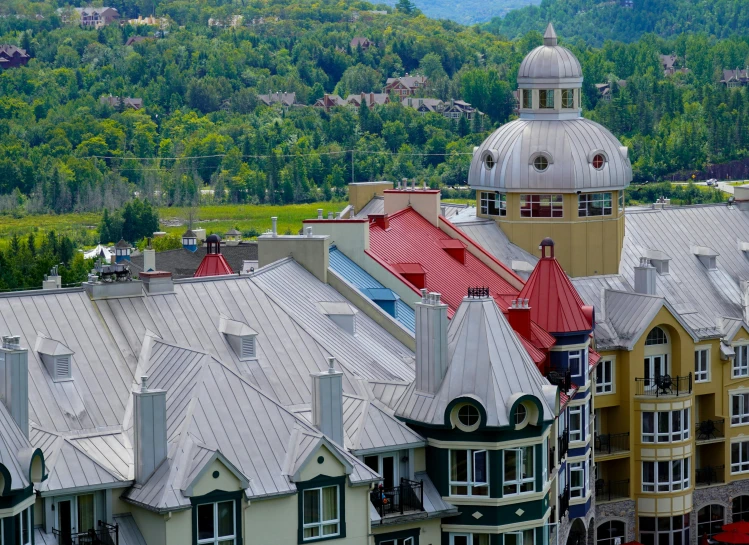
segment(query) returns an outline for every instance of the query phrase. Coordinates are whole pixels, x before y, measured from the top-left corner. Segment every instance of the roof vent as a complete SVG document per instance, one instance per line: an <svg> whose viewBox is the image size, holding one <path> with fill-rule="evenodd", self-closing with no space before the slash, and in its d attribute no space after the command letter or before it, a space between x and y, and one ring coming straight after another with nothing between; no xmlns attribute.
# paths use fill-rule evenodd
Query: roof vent
<svg viewBox="0 0 749 545"><path fill-rule="evenodd" d="M419 263L401 263L393 265L393 269L402 276L405 280L409 282L418 289L422 289L426 288L426 271Z"/></svg>
<svg viewBox="0 0 749 545"><path fill-rule="evenodd" d="M444 250L452 257L461 264L465 264L466 260L466 248L464 244L459 240L449 239L444 240L440 240L439 243L442 249Z"/></svg>
<svg viewBox="0 0 749 545"><path fill-rule="evenodd" d="M398 318L397 311L397 301L401 298L391 290L387 288L363 288L361 291L380 307L394 318Z"/></svg>
<svg viewBox="0 0 749 545"><path fill-rule="evenodd" d="M356 311L348 303L341 301L333 301L329 302L320 302L318 303L320 311L327 316L340 327L352 335L355 334L355 319Z"/></svg>
<svg viewBox="0 0 749 545"><path fill-rule="evenodd" d="M62 343L51 338L40 332L37 332L37 338L35 346L35 350L40 356L44 365L52 378L54 382L68 381L72 379L72 355L75 353Z"/></svg>
<svg viewBox="0 0 749 545"><path fill-rule="evenodd" d="M690 249L691 251L708 270L717 270L717 258L719 255L716 251L709 247L692 245Z"/></svg>
<svg viewBox="0 0 749 545"><path fill-rule="evenodd" d="M256 341L257 333L245 323L221 316L219 324L219 331L224 334L229 344L241 362L257 358Z"/></svg>
<svg viewBox="0 0 749 545"><path fill-rule="evenodd" d="M666 253L659 250L645 250L642 257L647 258L652 266L654 267L659 275L665 275L669 274L669 263L671 259Z"/></svg>

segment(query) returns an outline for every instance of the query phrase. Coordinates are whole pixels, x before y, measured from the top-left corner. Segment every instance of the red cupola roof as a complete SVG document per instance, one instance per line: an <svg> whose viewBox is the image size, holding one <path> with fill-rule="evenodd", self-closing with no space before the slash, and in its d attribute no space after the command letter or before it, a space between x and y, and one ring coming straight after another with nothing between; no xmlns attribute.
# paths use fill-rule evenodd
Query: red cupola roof
<svg viewBox="0 0 749 545"><path fill-rule="evenodd" d="M195 273L193 277L201 277L227 275L234 274L228 263L220 251L220 237L214 234L209 236L206 240L207 246L207 252Z"/></svg>
<svg viewBox="0 0 749 545"><path fill-rule="evenodd" d="M590 331L593 327L593 315L591 307L587 307L554 256L554 243L551 239L547 238L542 241L540 248L543 254L519 295L519 299L528 299L531 312L531 319L543 329L553 334L580 332Z"/></svg>

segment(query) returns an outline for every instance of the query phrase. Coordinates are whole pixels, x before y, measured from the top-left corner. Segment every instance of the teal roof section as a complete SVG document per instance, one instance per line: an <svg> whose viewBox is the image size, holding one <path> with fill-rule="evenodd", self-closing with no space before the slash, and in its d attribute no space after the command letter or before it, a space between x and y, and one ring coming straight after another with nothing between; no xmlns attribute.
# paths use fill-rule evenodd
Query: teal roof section
<svg viewBox="0 0 749 545"><path fill-rule="evenodd" d="M337 273L386 311L411 332L415 332L415 315L414 310L401 300L399 296L384 286L335 247L331 246L329 254L329 266Z"/></svg>

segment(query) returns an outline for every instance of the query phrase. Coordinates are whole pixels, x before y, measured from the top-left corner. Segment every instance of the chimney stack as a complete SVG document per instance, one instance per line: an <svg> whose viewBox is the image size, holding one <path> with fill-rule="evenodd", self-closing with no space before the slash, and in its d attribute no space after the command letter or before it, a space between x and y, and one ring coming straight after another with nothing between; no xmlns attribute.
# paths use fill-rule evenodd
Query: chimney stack
<svg viewBox="0 0 749 545"><path fill-rule="evenodd" d="M61 277L58 273L58 267L56 264L50 271L49 275L45 275L42 286L43 290L57 289L61 289Z"/></svg>
<svg viewBox="0 0 749 545"><path fill-rule="evenodd" d="M167 457L167 428L166 405L166 392L162 390L149 390L147 384L148 376L142 376L140 390L133 391L134 401L133 407L134 421L134 429L133 433L134 441L135 480L136 484L143 484Z"/></svg>
<svg viewBox="0 0 749 545"><path fill-rule="evenodd" d="M277 236L277 217L271 217L272 225L272 234L274 237Z"/></svg>
<svg viewBox="0 0 749 545"><path fill-rule="evenodd" d="M448 306L440 301L440 293L427 293L427 289L421 289L422 301L416 304L416 327L415 331L416 343L416 390L432 394L436 393L447 371L447 327L448 323L447 314Z"/></svg>
<svg viewBox="0 0 749 545"><path fill-rule="evenodd" d="M641 294L652 295L656 295L656 271L647 258L641 256L639 265L635 267L635 292Z"/></svg>
<svg viewBox="0 0 749 545"><path fill-rule="evenodd" d="M143 253L144 259L143 270L147 272L156 270L155 257L155 249L151 248L149 243L149 246L145 249Z"/></svg>
<svg viewBox="0 0 749 545"><path fill-rule="evenodd" d="M0 378L2 382L0 389L0 398L6 407L11 416L25 436L29 438L28 379L28 349L20 347L20 336L2 336L2 345L0 349Z"/></svg>
<svg viewBox="0 0 749 545"><path fill-rule="evenodd" d="M324 372L311 374L312 380L312 403L313 425L339 446L344 447L343 412L342 385L342 372L335 370L335 357L328 357L329 369Z"/></svg>
<svg viewBox="0 0 749 545"><path fill-rule="evenodd" d="M508 311L508 320L514 331L529 341L531 336L531 310L529 304L529 299L514 299Z"/></svg>
<svg viewBox="0 0 749 545"><path fill-rule="evenodd" d="M317 214L318 212L317 219L323 219L323 209L317 209Z"/></svg>

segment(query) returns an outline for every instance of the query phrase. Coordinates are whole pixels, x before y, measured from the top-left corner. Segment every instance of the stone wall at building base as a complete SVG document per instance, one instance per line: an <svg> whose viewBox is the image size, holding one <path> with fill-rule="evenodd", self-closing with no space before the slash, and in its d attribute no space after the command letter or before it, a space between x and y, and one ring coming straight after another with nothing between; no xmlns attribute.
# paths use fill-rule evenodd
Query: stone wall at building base
<svg viewBox="0 0 749 545"><path fill-rule="evenodd" d="M721 505L724 509L724 523L730 523L733 519L733 509L732 502L735 497L745 495L749 495L749 480L741 480L726 484L711 486L695 489L693 493L693 508L690 519L690 541L696 544L699 540L697 528L699 510L708 505Z"/></svg>
<svg viewBox="0 0 749 545"><path fill-rule="evenodd" d="M596 503L595 514L595 525L597 526L608 521L615 520L624 522L625 526L625 539L621 540L624 543L635 540L635 504L634 500L627 499L625 500L602 503ZM596 527L591 530L595 533Z"/></svg>

